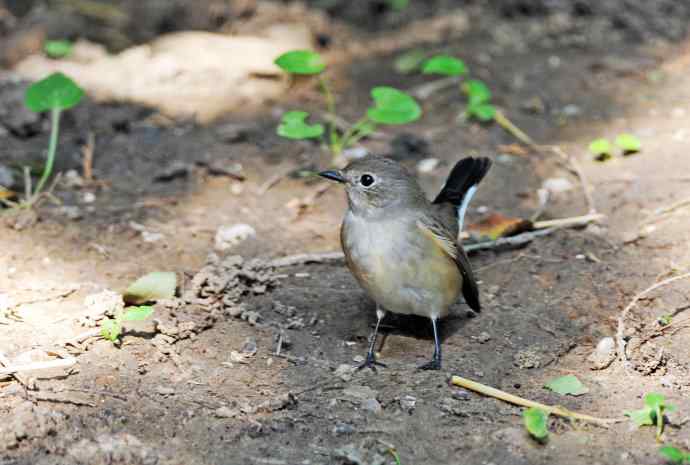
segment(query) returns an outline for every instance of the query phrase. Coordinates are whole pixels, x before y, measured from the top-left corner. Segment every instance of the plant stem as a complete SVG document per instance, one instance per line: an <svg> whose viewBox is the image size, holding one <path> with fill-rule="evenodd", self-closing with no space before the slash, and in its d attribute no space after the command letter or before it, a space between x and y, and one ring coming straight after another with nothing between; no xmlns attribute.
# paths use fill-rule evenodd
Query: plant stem
<svg viewBox="0 0 690 465"><path fill-rule="evenodd" d="M59 125L61 110L60 108L53 108L51 111L51 117L52 121L50 139L46 163L41 177L34 193L35 196L40 193L52 172L56 151L59 132Z"/></svg>
<svg viewBox="0 0 690 465"><path fill-rule="evenodd" d="M512 404L527 407L534 407L542 410L550 414L587 422L599 425L605 427L613 423L624 421L624 419L612 419L595 417L570 411L560 406L551 406L519 397L486 385L457 376L452 376L451 383L480 393L489 396L505 401Z"/></svg>
<svg viewBox="0 0 690 465"><path fill-rule="evenodd" d="M327 111L331 116L328 122L329 144L332 148L338 145L338 137L334 121L336 114L336 104L327 79L324 75L320 75L319 82L323 92L327 107Z"/></svg>
<svg viewBox="0 0 690 465"><path fill-rule="evenodd" d="M497 110L493 119L502 127L521 142L529 146L534 147L535 145L532 139L528 135L515 125L499 110Z"/></svg>
<svg viewBox="0 0 690 465"><path fill-rule="evenodd" d="M348 129L342 137L339 149L341 151L348 147L349 145L354 143L366 135L362 133L358 133L365 124L369 122L369 118L365 115L353 125Z"/></svg>

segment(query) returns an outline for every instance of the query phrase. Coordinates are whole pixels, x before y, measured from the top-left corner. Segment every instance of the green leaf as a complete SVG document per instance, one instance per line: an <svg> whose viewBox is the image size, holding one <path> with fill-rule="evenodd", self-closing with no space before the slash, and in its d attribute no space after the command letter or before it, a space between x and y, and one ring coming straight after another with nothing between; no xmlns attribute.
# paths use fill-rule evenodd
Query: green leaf
<svg viewBox="0 0 690 465"><path fill-rule="evenodd" d="M469 80L462 85L463 92L465 92L468 96L469 105L472 106L484 103L488 103L492 97L492 93L483 81L477 80Z"/></svg>
<svg viewBox="0 0 690 465"><path fill-rule="evenodd" d="M65 40L51 40L44 43L44 51L48 57L56 59L62 58L66 57L71 54L73 48L73 44L69 41Z"/></svg>
<svg viewBox="0 0 690 465"><path fill-rule="evenodd" d="M307 75L319 74L325 69L326 65L321 57L318 53L308 50L294 50L281 55L273 62L285 71L292 74Z"/></svg>
<svg viewBox="0 0 690 465"><path fill-rule="evenodd" d="M437 55L426 61L422 69L422 74L438 74L448 76L461 76L467 74L467 69L463 61L451 56L443 55Z"/></svg>
<svg viewBox="0 0 690 465"><path fill-rule="evenodd" d="M27 90L25 96L25 104L31 111L38 112L54 109L68 109L78 104L84 96L83 90L71 79L60 72L56 72L46 78L31 85Z"/></svg>
<svg viewBox="0 0 690 465"><path fill-rule="evenodd" d="M278 125L277 134L283 137L291 139L306 139L320 137L324 132L324 127L320 124L309 125L305 121L309 114L309 113L302 111L291 111L283 114L280 125Z"/></svg>
<svg viewBox="0 0 690 465"><path fill-rule="evenodd" d="M659 453L670 463L679 465L683 463L683 461L688 460L690 457L683 452L679 449L675 447L671 446L664 446L659 449Z"/></svg>
<svg viewBox="0 0 690 465"><path fill-rule="evenodd" d="M174 297L177 281L175 272L153 272L145 275L137 280L129 286L124 295L125 302L133 304L138 304L161 299L166 299Z"/></svg>
<svg viewBox="0 0 690 465"><path fill-rule="evenodd" d="M375 105L367 110L367 116L373 121L380 124L386 124L395 125L406 124L415 121L420 117L422 112L420 107L413 97L402 91L391 87L375 87L370 91Z"/></svg>
<svg viewBox="0 0 690 465"><path fill-rule="evenodd" d="M388 3L392 10L397 11L401 11L405 9L409 4L409 0L387 0Z"/></svg>
<svg viewBox="0 0 690 465"><path fill-rule="evenodd" d="M624 415L629 417L637 427L655 425L654 418L654 409L645 406L645 408L638 410L624 412Z"/></svg>
<svg viewBox="0 0 690 465"><path fill-rule="evenodd" d="M394 62L394 67L397 72L401 74L408 74L417 70L424 60L426 54L423 50L417 49L412 50L402 54L397 57Z"/></svg>
<svg viewBox="0 0 690 465"><path fill-rule="evenodd" d="M101 322L101 334L104 338L112 342L116 342L121 332L121 326L116 320L112 319L106 319Z"/></svg>
<svg viewBox="0 0 690 465"><path fill-rule="evenodd" d="M138 306L134 307L130 307L126 309L123 315L123 321L142 321L146 319L152 315L154 311L154 308L150 306Z"/></svg>
<svg viewBox="0 0 690 465"><path fill-rule="evenodd" d="M604 138L599 138L594 140L590 143L588 148L590 152L594 155L598 161L604 161L611 158L612 147L608 139Z"/></svg>
<svg viewBox="0 0 690 465"><path fill-rule="evenodd" d="M663 395L656 393L650 393L644 396L644 405L652 409L660 408L664 408L664 404L665 398Z"/></svg>
<svg viewBox="0 0 690 465"><path fill-rule="evenodd" d="M633 153L641 151L641 141L635 136L631 134L625 133L617 136L615 140L615 144L626 153Z"/></svg>
<svg viewBox="0 0 690 465"><path fill-rule="evenodd" d="M578 396L589 392L589 389L581 383L577 377L573 375L566 375L555 379L545 385L546 388L559 394L564 395L569 395Z"/></svg>
<svg viewBox="0 0 690 465"><path fill-rule="evenodd" d="M466 112L468 117L474 117L478 119L483 122L487 122L493 120L496 113L496 109L493 105L486 103L483 104L476 104L468 106Z"/></svg>
<svg viewBox="0 0 690 465"><path fill-rule="evenodd" d="M523 418L525 426L530 435L532 435L536 440L542 441L547 438L548 434L547 423L548 414L544 411L535 407L531 407L523 411Z"/></svg>

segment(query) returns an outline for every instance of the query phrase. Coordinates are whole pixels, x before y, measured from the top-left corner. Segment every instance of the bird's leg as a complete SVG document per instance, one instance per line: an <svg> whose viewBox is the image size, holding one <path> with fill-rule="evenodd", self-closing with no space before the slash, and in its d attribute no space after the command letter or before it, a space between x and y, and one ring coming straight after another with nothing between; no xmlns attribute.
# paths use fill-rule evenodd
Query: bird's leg
<svg viewBox="0 0 690 465"><path fill-rule="evenodd" d="M432 322L434 337L434 352L431 361L419 367L420 369L425 370L440 370L442 365L441 345L440 342L437 325L437 318L432 318Z"/></svg>
<svg viewBox="0 0 690 465"><path fill-rule="evenodd" d="M381 321L385 315L385 311L377 306L376 315L377 313L377 321L373 335L372 335L366 359L362 364L357 367L358 370L364 368L370 368L374 371L376 371L376 366L386 367L386 365L377 361L375 355L375 347L379 326Z"/></svg>

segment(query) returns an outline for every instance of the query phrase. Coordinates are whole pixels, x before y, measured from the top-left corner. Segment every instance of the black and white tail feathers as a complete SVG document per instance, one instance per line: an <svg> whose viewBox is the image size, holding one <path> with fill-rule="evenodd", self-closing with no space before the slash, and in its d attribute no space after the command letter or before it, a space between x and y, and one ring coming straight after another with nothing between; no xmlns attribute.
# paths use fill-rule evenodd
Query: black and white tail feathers
<svg viewBox="0 0 690 465"><path fill-rule="evenodd" d="M491 160L487 158L478 158L468 157L459 161L452 170L444 186L433 203L437 204L448 203L454 205L457 211L459 230L462 233L464 218L469 203L476 190L478 185L491 167ZM467 303L474 311L479 312L481 308L480 304L478 287L468 259L464 251L460 245L456 259L459 269L463 277L463 295Z"/></svg>
<svg viewBox="0 0 690 465"><path fill-rule="evenodd" d="M434 204L446 203L450 203L457 207L458 214L459 230L462 231L465 214L470 201L476 191L478 185L487 173L490 168L492 163L490 159L485 157L478 158L468 157L459 161L452 170L443 188L433 202Z"/></svg>

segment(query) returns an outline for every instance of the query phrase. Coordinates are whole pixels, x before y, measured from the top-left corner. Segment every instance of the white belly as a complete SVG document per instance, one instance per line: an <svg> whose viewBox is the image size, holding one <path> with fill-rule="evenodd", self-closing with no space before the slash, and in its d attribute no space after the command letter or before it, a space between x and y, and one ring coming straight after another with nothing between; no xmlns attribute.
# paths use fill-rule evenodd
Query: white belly
<svg viewBox="0 0 690 465"><path fill-rule="evenodd" d="M461 290L462 278L453 259L448 256L428 238L421 234L413 218L407 224L397 218L383 221L370 221L357 217L349 211L344 220L341 232L341 239L349 268L360 284L378 304L388 311L405 314L413 314L435 318L446 316L449 307L457 298Z"/></svg>

